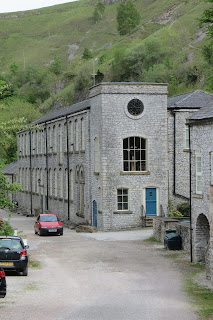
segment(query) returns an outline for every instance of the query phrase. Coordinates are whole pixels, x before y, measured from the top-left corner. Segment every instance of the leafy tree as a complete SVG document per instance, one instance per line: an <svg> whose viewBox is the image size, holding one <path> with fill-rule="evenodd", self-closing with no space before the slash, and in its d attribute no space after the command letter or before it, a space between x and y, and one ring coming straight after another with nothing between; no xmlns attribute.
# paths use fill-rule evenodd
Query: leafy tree
<svg viewBox="0 0 213 320"><path fill-rule="evenodd" d="M213 64L213 41L203 47L202 52L205 59L209 64Z"/></svg>
<svg viewBox="0 0 213 320"><path fill-rule="evenodd" d="M9 194L17 191L21 191L21 185L18 183L11 183L13 184L8 183L5 175L2 169L0 169L0 208L5 208L13 206L13 205L9 197Z"/></svg>
<svg viewBox="0 0 213 320"><path fill-rule="evenodd" d="M140 16L135 5L132 0L127 0L127 2L125 3L121 2L118 7L117 10L117 16L118 30L120 34L120 35L124 35L128 33L132 30L139 24L140 20Z"/></svg>
<svg viewBox="0 0 213 320"><path fill-rule="evenodd" d="M61 73L62 69L62 63L61 59L57 56L54 57L54 62L52 63L50 67L50 71L56 74L57 75L59 75Z"/></svg>
<svg viewBox="0 0 213 320"><path fill-rule="evenodd" d="M13 96L14 92L14 91L11 86L11 85L6 82L7 81L1 80L0 81L0 100L3 99L4 99L8 97Z"/></svg>
<svg viewBox="0 0 213 320"><path fill-rule="evenodd" d="M88 60L88 59L92 58L92 54L90 50L87 48L85 48L83 53L82 57L84 60Z"/></svg>
<svg viewBox="0 0 213 320"><path fill-rule="evenodd" d="M18 64L15 62L10 65L10 69L13 74L16 74L19 68Z"/></svg>
<svg viewBox="0 0 213 320"><path fill-rule="evenodd" d="M14 228L10 225L10 221L11 215L10 213L7 222L5 219L0 225L0 235L7 236L13 236L14 234Z"/></svg>
<svg viewBox="0 0 213 320"><path fill-rule="evenodd" d="M212 3L212 6L208 9L204 10L202 18L200 20L201 24L208 24L207 27L207 33L212 40L213 40L213 0L206 0L211 3Z"/></svg>

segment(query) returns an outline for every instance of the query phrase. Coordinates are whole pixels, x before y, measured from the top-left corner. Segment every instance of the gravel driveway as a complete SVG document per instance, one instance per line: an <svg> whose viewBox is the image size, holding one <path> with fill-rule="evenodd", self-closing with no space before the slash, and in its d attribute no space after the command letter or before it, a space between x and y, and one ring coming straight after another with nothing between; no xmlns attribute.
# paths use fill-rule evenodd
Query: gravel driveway
<svg viewBox="0 0 213 320"><path fill-rule="evenodd" d="M139 320L192 320L199 319L182 289L183 281L181 273L177 270L172 261L162 256L161 251L142 241L151 235L151 229L142 230L89 234L78 234L73 230L65 229L63 236L40 237L34 234L33 225L35 218L29 218L13 214L11 224L18 229L23 231L23 235L27 237L30 248L29 252L31 260L40 260L42 269L30 268L28 277L13 275L7 275L8 290L6 298L0 300L0 320L39 320ZM5 211L0 210L0 217L6 217Z"/></svg>

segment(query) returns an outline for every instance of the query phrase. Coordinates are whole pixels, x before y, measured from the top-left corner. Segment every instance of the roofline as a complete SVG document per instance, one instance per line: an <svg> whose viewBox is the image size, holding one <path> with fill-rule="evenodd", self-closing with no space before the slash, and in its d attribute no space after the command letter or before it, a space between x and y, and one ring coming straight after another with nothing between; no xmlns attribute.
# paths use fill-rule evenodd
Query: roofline
<svg viewBox="0 0 213 320"><path fill-rule="evenodd" d="M168 83L160 83L144 82L104 82L97 84L89 88L90 89L91 89L98 86L105 85L157 85L155 86L161 85L168 86Z"/></svg>

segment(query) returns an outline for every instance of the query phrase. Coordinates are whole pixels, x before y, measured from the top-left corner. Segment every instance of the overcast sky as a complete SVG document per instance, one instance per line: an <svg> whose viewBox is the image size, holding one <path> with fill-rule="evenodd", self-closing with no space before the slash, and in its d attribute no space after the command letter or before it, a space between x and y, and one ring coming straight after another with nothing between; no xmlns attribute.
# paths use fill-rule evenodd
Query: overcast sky
<svg viewBox="0 0 213 320"><path fill-rule="evenodd" d="M9 12L14 12L27 10L36 9L44 7L52 6L53 5L71 2L76 0L0 0L0 13Z"/></svg>

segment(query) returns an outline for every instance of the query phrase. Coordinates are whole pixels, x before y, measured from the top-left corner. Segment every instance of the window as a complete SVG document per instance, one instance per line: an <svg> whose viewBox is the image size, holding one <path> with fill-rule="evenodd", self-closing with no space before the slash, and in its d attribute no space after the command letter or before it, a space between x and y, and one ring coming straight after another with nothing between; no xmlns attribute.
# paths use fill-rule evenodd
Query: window
<svg viewBox="0 0 213 320"><path fill-rule="evenodd" d="M53 180L52 173L52 169L49 169L49 182L50 180L49 189L49 193L51 197L53 193L53 191L52 193L53 189Z"/></svg>
<svg viewBox="0 0 213 320"><path fill-rule="evenodd" d="M120 188L121 189L117 189L117 210L127 210L129 209L128 200L128 189Z"/></svg>
<svg viewBox="0 0 213 320"><path fill-rule="evenodd" d="M39 153L39 132L40 131L36 130L36 152L35 152L37 156Z"/></svg>
<svg viewBox="0 0 213 320"><path fill-rule="evenodd" d="M64 151L67 152L67 124L65 121L64 128Z"/></svg>
<svg viewBox="0 0 213 320"><path fill-rule="evenodd" d="M133 116L137 116L141 115L144 109L144 105L143 105L142 101L141 101L138 99L132 99L128 104L127 108L129 113Z"/></svg>
<svg viewBox="0 0 213 320"><path fill-rule="evenodd" d="M62 169L59 169L59 173L60 185L59 196L62 200L63 196L63 173Z"/></svg>
<svg viewBox="0 0 213 320"><path fill-rule="evenodd" d="M70 152L73 152L73 124L71 120L69 123L69 128L70 142Z"/></svg>
<svg viewBox="0 0 213 320"><path fill-rule="evenodd" d="M147 170L146 149L146 139L138 137L128 137L123 140L123 170L126 171L145 171Z"/></svg>
<svg viewBox="0 0 213 320"><path fill-rule="evenodd" d="M211 185L213 185L213 152L211 152L210 155L211 161L210 159L211 163Z"/></svg>
<svg viewBox="0 0 213 320"><path fill-rule="evenodd" d="M189 127L187 124L185 127L185 148L188 149L189 149Z"/></svg>
<svg viewBox="0 0 213 320"><path fill-rule="evenodd" d="M52 146L52 131L50 126L48 129L48 134L49 148L49 153L51 153L53 151Z"/></svg>
<svg viewBox="0 0 213 320"><path fill-rule="evenodd" d="M46 129L44 129L44 154L46 154Z"/></svg>
<svg viewBox="0 0 213 320"><path fill-rule="evenodd" d="M79 145L78 147L79 142L79 138L78 125L78 120L75 120L75 151L79 152L77 151L79 151Z"/></svg>
<svg viewBox="0 0 213 320"><path fill-rule="evenodd" d="M63 153L62 149L63 151L62 138L62 127L60 123L58 128L59 132L59 164L62 164L63 162Z"/></svg>
<svg viewBox="0 0 213 320"><path fill-rule="evenodd" d="M99 173L100 171L100 158L99 143L99 139L96 137L94 140L94 171L95 173Z"/></svg>
<svg viewBox="0 0 213 320"><path fill-rule="evenodd" d="M28 176L28 168L26 168L25 173L25 180L26 178L25 183L25 190L28 191L29 191L29 187Z"/></svg>
<svg viewBox="0 0 213 320"><path fill-rule="evenodd" d="M196 161L196 193L198 194L202 194L202 161L201 154L198 152L197 151L195 155Z"/></svg>
<svg viewBox="0 0 213 320"><path fill-rule="evenodd" d="M54 169L54 182L55 184L54 189L55 193L54 191L54 196L57 197L57 183L58 185L57 177L57 171L58 170Z"/></svg>
<svg viewBox="0 0 213 320"><path fill-rule="evenodd" d="M74 181L73 174L73 170L70 170L70 200L73 201L73 195Z"/></svg>
<svg viewBox="0 0 213 320"><path fill-rule="evenodd" d="M35 169L32 169L32 191L34 194L35 190Z"/></svg>
<svg viewBox="0 0 213 320"><path fill-rule="evenodd" d="M85 125L84 118L81 118L81 151L85 151Z"/></svg>
<svg viewBox="0 0 213 320"><path fill-rule="evenodd" d="M65 169L65 199L68 199L68 171L69 170Z"/></svg>
<svg viewBox="0 0 213 320"><path fill-rule="evenodd" d="M57 140L56 131L56 127L54 124L53 129L53 152L56 153L57 151Z"/></svg>

